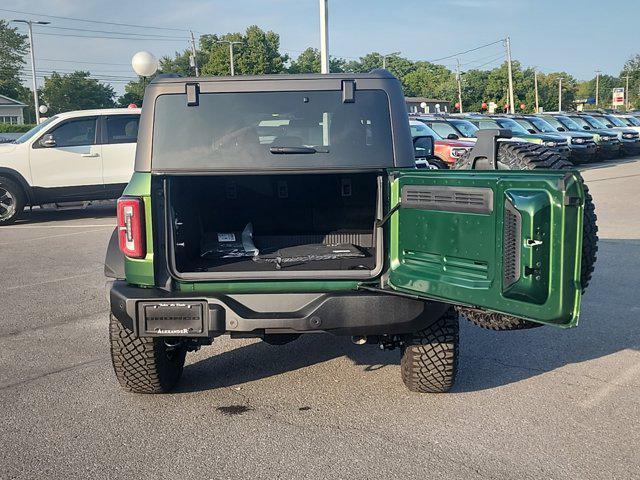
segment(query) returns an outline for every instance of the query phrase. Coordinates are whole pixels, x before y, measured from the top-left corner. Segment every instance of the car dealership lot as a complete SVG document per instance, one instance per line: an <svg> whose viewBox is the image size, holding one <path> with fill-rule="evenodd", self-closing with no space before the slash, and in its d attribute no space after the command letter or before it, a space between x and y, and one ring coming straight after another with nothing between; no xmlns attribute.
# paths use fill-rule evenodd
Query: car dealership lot
<svg viewBox="0 0 640 480"><path fill-rule="evenodd" d="M108 308L102 266L106 245L115 221L113 207L101 205L82 210L35 210L14 226L0 228L0 392L3 411L0 421L0 474L2 478L84 477L88 478L183 477L216 478L410 478L427 475L460 478L635 478L640 470L638 418L640 414L640 331L637 284L640 267L640 157L591 166L584 172L597 206L601 242L594 280L584 298L580 328L560 332L547 328L516 332L489 332L462 322L460 376L453 394L421 395L408 393L399 379L399 353L352 345L348 339L314 334L280 347L253 340L216 340L213 345L188 356L183 380L175 393L156 397L122 393L111 371L107 338Z"/></svg>

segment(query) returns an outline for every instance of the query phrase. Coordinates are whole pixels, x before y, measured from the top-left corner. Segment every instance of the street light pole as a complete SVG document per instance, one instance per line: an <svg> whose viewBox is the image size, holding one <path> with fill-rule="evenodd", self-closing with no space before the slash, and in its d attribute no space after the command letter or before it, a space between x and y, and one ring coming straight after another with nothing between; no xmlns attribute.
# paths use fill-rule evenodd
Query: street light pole
<svg viewBox="0 0 640 480"><path fill-rule="evenodd" d="M190 41L193 60L193 64L195 71L195 76L199 78L199 70L197 58L196 48L194 35L192 31L190 31Z"/></svg>
<svg viewBox="0 0 640 480"><path fill-rule="evenodd" d="M399 55L402 52L393 52L389 53L380 55L382 56L383 63L382 61L382 68L385 69L386 69L386 61L387 57Z"/></svg>
<svg viewBox="0 0 640 480"><path fill-rule="evenodd" d="M601 72L600 70L596 70L596 87L595 102L595 106L597 107L599 103L599 77Z"/></svg>
<svg viewBox="0 0 640 480"><path fill-rule="evenodd" d="M219 40L215 43L226 43L229 45L230 65L230 72L231 76L235 76L234 59L234 54L233 45L237 44L241 44L244 42L239 41Z"/></svg>
<svg viewBox="0 0 640 480"><path fill-rule="evenodd" d="M562 110L562 83L563 77L559 77L559 81L558 100L558 111L561 112Z"/></svg>
<svg viewBox="0 0 640 480"><path fill-rule="evenodd" d="M508 76L510 113L513 114L515 113L514 100L513 77L512 74L512 65L511 50L510 37L507 36L505 40L506 53L507 57Z"/></svg>
<svg viewBox="0 0 640 480"><path fill-rule="evenodd" d="M629 97L629 75L627 72L626 79L625 98L625 110L627 110L627 112L630 108Z"/></svg>
<svg viewBox="0 0 640 480"><path fill-rule="evenodd" d="M456 78L457 76L458 97L459 109L459 113L463 113L462 99L461 84L461 80L460 63L459 59L456 59L457 63L457 73Z"/></svg>
<svg viewBox="0 0 640 480"><path fill-rule="evenodd" d="M51 23L47 21L43 21L21 20L17 19L12 22L20 23L24 23L28 25L28 35L30 46L31 69L32 73L32 83L34 99L35 112L36 124L40 124L39 100L38 98L37 85L35 63L34 44L32 28L32 24L45 25Z"/></svg>
<svg viewBox="0 0 640 480"><path fill-rule="evenodd" d="M534 80L535 100L535 114L540 113L539 106L538 82L537 71L537 69L534 69Z"/></svg>
<svg viewBox="0 0 640 480"><path fill-rule="evenodd" d="M321 74L328 74L330 69L329 56L328 24L328 0L319 0L320 34L320 50L321 70Z"/></svg>

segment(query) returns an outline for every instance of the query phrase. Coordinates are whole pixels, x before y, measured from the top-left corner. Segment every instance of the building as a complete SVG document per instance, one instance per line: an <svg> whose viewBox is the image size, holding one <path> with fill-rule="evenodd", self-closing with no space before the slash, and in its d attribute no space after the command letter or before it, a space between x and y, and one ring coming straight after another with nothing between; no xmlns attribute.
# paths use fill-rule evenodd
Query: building
<svg viewBox="0 0 640 480"><path fill-rule="evenodd" d="M26 105L16 100L0 94L0 123L17 124L24 124L24 109Z"/></svg>
<svg viewBox="0 0 640 480"><path fill-rule="evenodd" d="M405 97L408 113L444 113L449 112L450 105L450 101L423 97Z"/></svg>

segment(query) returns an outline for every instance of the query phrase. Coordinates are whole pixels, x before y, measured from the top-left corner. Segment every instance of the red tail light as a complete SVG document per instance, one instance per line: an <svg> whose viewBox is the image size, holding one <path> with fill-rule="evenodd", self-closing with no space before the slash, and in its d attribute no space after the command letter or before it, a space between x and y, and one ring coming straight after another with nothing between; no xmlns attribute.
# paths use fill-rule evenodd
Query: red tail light
<svg viewBox="0 0 640 480"><path fill-rule="evenodd" d="M120 250L128 257L133 258L144 258L146 254L144 212L144 206L142 198L130 197L121 197L117 203L117 224Z"/></svg>

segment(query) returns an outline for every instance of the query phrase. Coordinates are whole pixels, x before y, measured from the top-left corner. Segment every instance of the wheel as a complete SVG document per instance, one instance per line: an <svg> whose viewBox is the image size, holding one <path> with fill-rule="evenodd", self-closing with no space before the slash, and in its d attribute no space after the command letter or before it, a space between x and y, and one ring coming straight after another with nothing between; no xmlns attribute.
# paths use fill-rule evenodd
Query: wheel
<svg viewBox="0 0 640 480"><path fill-rule="evenodd" d="M112 364L117 378L122 388L130 392L139 393L165 393L171 390L177 383L182 375L186 354L185 346L169 347L163 338L136 338L133 332L122 325L112 314L110 320L110 341Z"/></svg>
<svg viewBox="0 0 640 480"><path fill-rule="evenodd" d="M458 315L452 307L438 320L426 328L406 338L401 349L401 373L404 384L410 391L422 393L443 393L448 391L453 387L457 370L459 345L459 330Z"/></svg>
<svg viewBox="0 0 640 480"><path fill-rule="evenodd" d="M501 142L498 148L498 169L515 170L556 169L571 169L573 165L548 148L535 144L523 143ZM581 271L581 286L584 293L591 280L597 258L598 227L594 204L588 188L585 183L585 201L583 223L583 237ZM495 330L515 330L539 327L541 324L506 315L461 307L457 307L458 312L473 323L484 328ZM467 167L469 154L467 152L455 165L455 169L463 169Z"/></svg>
<svg viewBox="0 0 640 480"><path fill-rule="evenodd" d="M449 165L443 160L439 158L434 158L429 160L429 164L433 167L435 167L432 169L450 169Z"/></svg>
<svg viewBox="0 0 640 480"><path fill-rule="evenodd" d="M20 215L23 211L25 206L25 196L21 187L15 182L8 178L0 176L0 225L7 225L13 223Z"/></svg>

